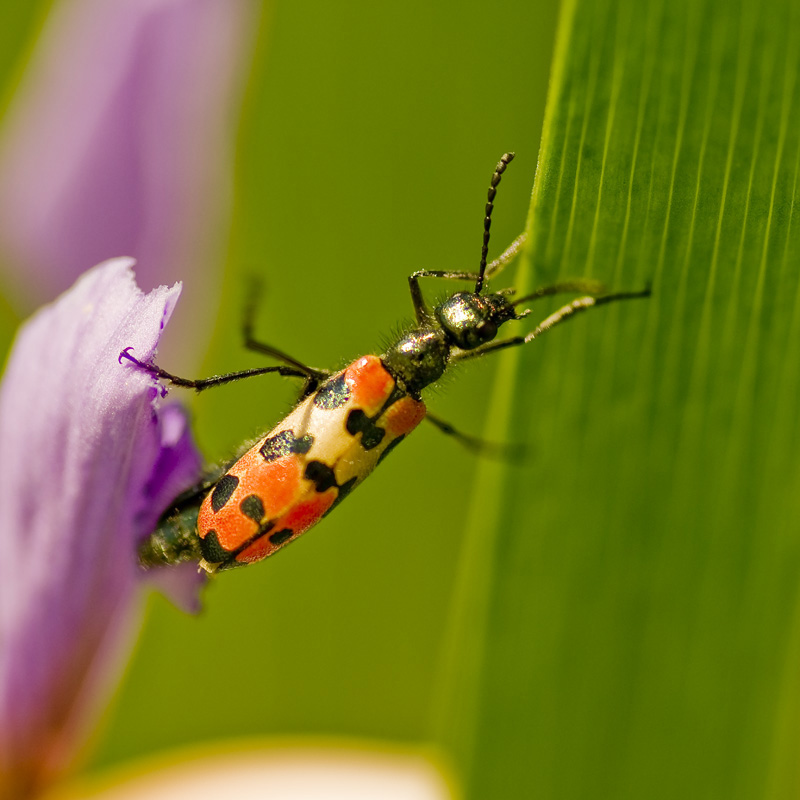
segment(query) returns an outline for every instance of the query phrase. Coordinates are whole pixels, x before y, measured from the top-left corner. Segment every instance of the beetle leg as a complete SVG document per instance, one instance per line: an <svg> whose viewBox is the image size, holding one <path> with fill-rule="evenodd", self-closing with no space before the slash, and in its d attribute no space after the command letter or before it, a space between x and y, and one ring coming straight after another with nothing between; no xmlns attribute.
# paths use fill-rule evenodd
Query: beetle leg
<svg viewBox="0 0 800 800"><path fill-rule="evenodd" d="M580 297L559 309L542 321L534 330L523 336L516 336L482 345L472 350L460 351L451 356L451 363L457 363L479 357L511 347L527 344L559 324L573 317L577 314L595 307L620 300L636 299L648 297L651 293L650 288L635 292L624 292L596 297L587 296Z"/></svg>
<svg viewBox="0 0 800 800"><path fill-rule="evenodd" d="M524 455L524 446L518 443L507 444L487 441L477 437L459 431L449 423L427 412L425 418L442 432L455 438L458 442L469 450L480 455L501 460L518 460Z"/></svg>

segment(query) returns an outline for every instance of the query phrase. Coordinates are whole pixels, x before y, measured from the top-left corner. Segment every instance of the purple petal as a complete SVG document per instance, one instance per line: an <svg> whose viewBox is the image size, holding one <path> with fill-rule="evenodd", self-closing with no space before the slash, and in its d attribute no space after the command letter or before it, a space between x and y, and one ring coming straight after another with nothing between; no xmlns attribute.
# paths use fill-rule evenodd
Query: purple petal
<svg viewBox="0 0 800 800"><path fill-rule="evenodd" d="M159 409L158 416L161 437L159 457L151 468L150 478L144 488L141 506L136 515L140 530L149 535L155 527L161 514L177 495L196 482L201 466L188 422L186 412L180 404L172 403ZM127 370L133 369L129 363L122 362Z"/></svg>
<svg viewBox="0 0 800 800"><path fill-rule="evenodd" d="M0 239L7 251L5 261L18 267L17 281L28 296L43 302L68 287L89 264L122 255L136 257L139 283L146 288L177 279L211 262L224 234L233 135L243 74L254 29L256 5L252 0L75 0L54 5L10 112L0 160Z"/></svg>
<svg viewBox="0 0 800 800"><path fill-rule="evenodd" d="M142 494L142 503L135 516L137 527L141 534L137 541L149 535L155 528L161 514L180 493L197 482L201 469L201 461L190 430L185 410L179 404L169 404L160 410L161 451ZM178 606L189 613L197 613L200 609L199 590L206 582L207 574L198 569L197 563L184 563L165 569L154 569L144 576L149 583L166 595Z"/></svg>
<svg viewBox="0 0 800 800"><path fill-rule="evenodd" d="M139 533L137 543L153 531L162 513L179 494L196 483L201 471L201 460L193 439L185 410L178 404L170 404L160 409L159 420L161 439L161 450L142 493L142 502L134 517ZM141 577L170 598L176 605L189 613L197 613L200 609L199 590L206 584L207 574L198 569L197 563L184 563L165 569L155 569Z"/></svg>
<svg viewBox="0 0 800 800"><path fill-rule="evenodd" d="M118 654L133 621L139 576L135 548L173 496L197 479L201 463L180 413L175 408L159 409L160 401L151 376L118 361L120 350L130 346L141 359L151 358L181 289L161 287L145 295L136 287L129 259L115 259L91 270L66 294L34 315L18 333L0 389L0 481L5 493L0 508L0 642L0 781L16 781L17 787L45 782L69 760L110 677L106 673L112 655Z"/></svg>

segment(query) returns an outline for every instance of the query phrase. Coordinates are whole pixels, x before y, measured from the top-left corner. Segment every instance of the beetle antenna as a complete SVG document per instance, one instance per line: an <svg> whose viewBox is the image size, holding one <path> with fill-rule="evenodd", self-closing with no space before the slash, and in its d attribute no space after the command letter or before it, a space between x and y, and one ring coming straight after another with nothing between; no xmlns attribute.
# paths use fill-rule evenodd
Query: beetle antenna
<svg viewBox="0 0 800 800"><path fill-rule="evenodd" d="M515 153L511 152L503 155L497 165L491 179L485 211L483 241L479 271L475 289L475 293L479 294L483 286L485 272L487 264L488 246L490 237L491 217L493 209L493 202L496 195L496 189L507 166L515 158Z"/></svg>

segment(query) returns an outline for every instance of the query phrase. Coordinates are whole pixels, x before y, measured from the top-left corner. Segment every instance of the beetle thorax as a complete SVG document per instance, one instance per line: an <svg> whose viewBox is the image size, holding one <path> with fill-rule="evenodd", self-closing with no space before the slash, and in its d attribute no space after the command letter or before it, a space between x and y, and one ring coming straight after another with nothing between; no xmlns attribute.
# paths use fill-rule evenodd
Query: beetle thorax
<svg viewBox="0 0 800 800"><path fill-rule="evenodd" d="M382 357L384 364L409 393L416 394L439 379L446 371L451 352L455 348L463 350L472 350L493 340L502 324L518 317L505 295L499 293L484 295L462 291L453 295L435 309L429 323L409 332L392 345Z"/></svg>
<svg viewBox="0 0 800 800"><path fill-rule="evenodd" d="M443 330L437 327L420 327L408 333L391 346L381 358L388 369L409 393L416 395L423 389L433 383L441 377L446 369L451 347Z"/></svg>

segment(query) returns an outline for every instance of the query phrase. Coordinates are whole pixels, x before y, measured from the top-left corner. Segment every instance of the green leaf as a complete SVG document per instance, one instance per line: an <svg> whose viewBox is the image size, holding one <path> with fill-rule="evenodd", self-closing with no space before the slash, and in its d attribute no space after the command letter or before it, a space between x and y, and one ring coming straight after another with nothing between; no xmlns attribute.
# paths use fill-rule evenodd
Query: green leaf
<svg viewBox="0 0 800 800"><path fill-rule="evenodd" d="M798 384L800 377L800 229L796 206L800 157L800 7L788 0L718 0L640 3L636 0L570 0L564 3L529 225L530 286L562 276L592 276L617 291L653 286L652 298L595 309L507 357L495 403L495 419L507 422L507 435L530 443L531 455L523 467L484 465L476 494L444 669L437 731L452 752L470 798L527 797L558 798L797 797L800 742L800 606L798 602L800 539Z"/></svg>

